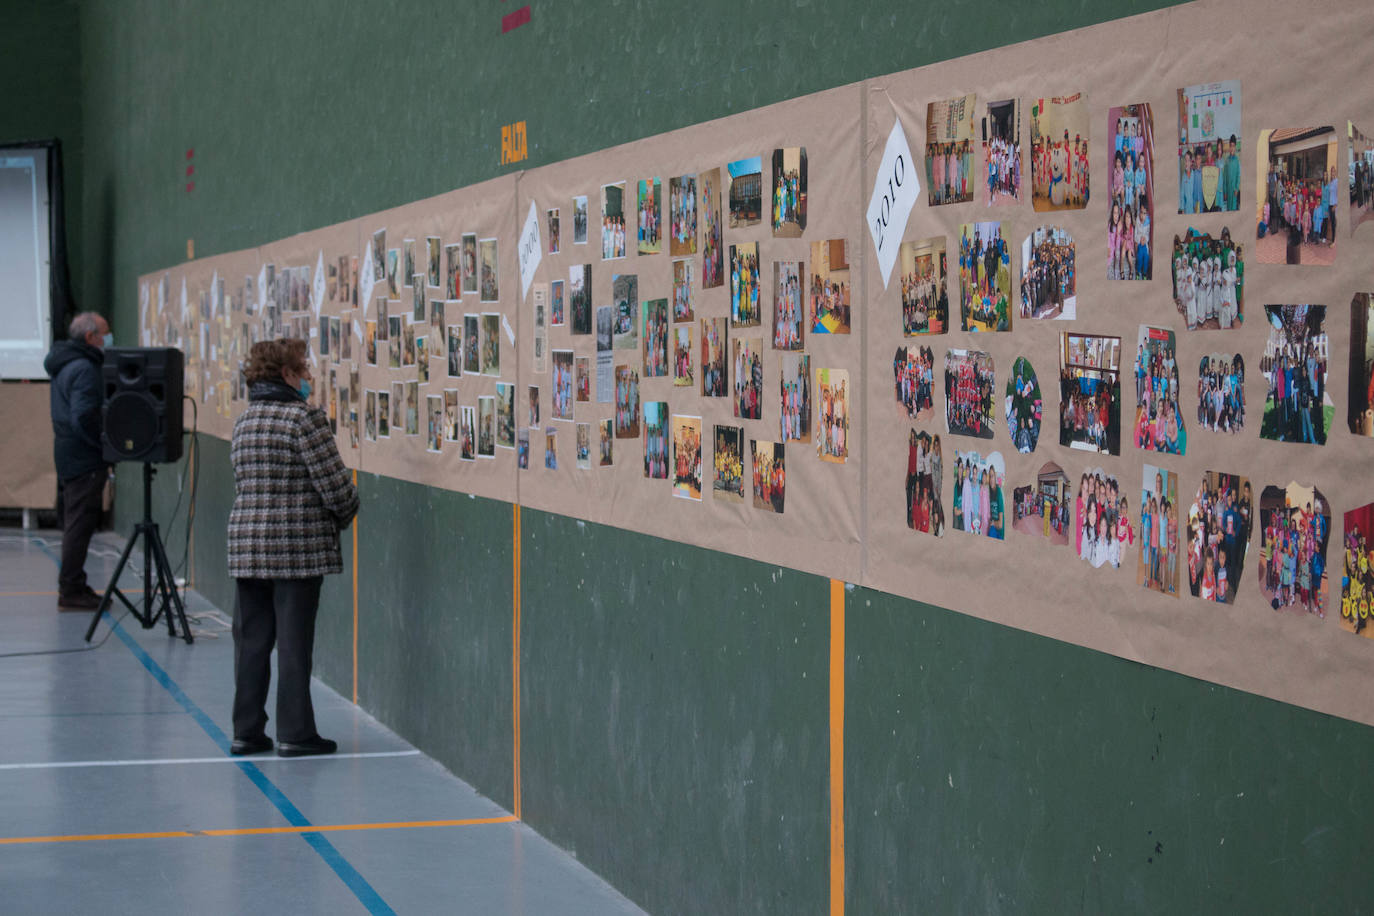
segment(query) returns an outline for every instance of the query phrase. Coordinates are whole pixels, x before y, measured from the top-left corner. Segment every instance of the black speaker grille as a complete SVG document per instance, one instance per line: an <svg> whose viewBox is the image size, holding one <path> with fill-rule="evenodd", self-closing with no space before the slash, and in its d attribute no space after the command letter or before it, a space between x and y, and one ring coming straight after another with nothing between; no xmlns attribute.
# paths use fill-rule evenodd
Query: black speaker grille
<svg viewBox="0 0 1374 916"><path fill-rule="evenodd" d="M158 444L160 425L159 406L145 392L126 391L115 394L107 403L105 419L106 436L109 446L123 458L134 459L141 457Z"/></svg>

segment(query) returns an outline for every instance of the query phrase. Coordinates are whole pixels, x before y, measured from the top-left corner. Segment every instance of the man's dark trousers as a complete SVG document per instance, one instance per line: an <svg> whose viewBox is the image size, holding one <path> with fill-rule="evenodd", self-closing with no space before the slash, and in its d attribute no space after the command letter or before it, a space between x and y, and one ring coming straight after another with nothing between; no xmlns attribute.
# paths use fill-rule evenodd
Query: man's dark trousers
<svg viewBox="0 0 1374 916"><path fill-rule="evenodd" d="M90 541L99 524L102 508L103 491L108 475L107 468L101 468L61 482L63 506L63 531L59 580L59 594L64 597L76 597L88 588L84 567Z"/></svg>

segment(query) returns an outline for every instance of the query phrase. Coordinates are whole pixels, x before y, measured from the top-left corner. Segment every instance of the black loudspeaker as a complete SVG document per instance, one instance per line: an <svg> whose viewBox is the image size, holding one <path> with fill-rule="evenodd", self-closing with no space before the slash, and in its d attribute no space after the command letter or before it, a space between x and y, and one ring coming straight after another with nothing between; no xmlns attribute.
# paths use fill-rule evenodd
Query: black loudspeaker
<svg viewBox="0 0 1374 916"><path fill-rule="evenodd" d="M102 445L104 459L109 462L135 461L156 463L175 462L182 456L184 365L184 354L176 348L105 348L102 370L104 393Z"/></svg>

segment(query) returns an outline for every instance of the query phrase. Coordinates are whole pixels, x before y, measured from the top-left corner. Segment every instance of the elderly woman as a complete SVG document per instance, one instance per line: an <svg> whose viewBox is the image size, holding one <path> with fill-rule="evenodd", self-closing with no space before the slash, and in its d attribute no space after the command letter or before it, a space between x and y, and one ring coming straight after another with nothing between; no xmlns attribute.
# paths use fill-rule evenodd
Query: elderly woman
<svg viewBox="0 0 1374 916"><path fill-rule="evenodd" d="M242 370L249 387L249 405L235 423L230 452L237 490L228 525L228 571L238 584L234 628L236 689L233 707L233 754L251 754L270 750L274 744L265 732L271 653L275 642L278 650L277 728L278 756L289 757L333 753L337 743L318 736L310 693L314 631L323 574L342 572L339 537L359 509L358 494L340 457L323 410L308 405L311 378L303 339L281 339L255 343Z"/></svg>

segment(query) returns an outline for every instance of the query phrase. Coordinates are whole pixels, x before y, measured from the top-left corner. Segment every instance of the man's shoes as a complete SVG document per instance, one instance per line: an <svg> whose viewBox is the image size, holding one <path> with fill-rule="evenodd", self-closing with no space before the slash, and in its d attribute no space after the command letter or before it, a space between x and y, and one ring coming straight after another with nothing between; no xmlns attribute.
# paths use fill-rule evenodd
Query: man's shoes
<svg viewBox="0 0 1374 916"><path fill-rule="evenodd" d="M256 754L268 751L273 748L273 740L265 735L260 735L248 738L236 738L232 741L230 751L232 755L247 755Z"/></svg>
<svg viewBox="0 0 1374 916"><path fill-rule="evenodd" d="M278 757L298 757L305 756L326 755L335 753L338 746L336 742L317 735L311 738L298 742L289 742L281 741L278 746L277 753Z"/></svg>
<svg viewBox="0 0 1374 916"><path fill-rule="evenodd" d="M70 595L59 595L57 606L60 611L93 611L99 607L103 596L96 592L87 585L84 590Z"/></svg>

